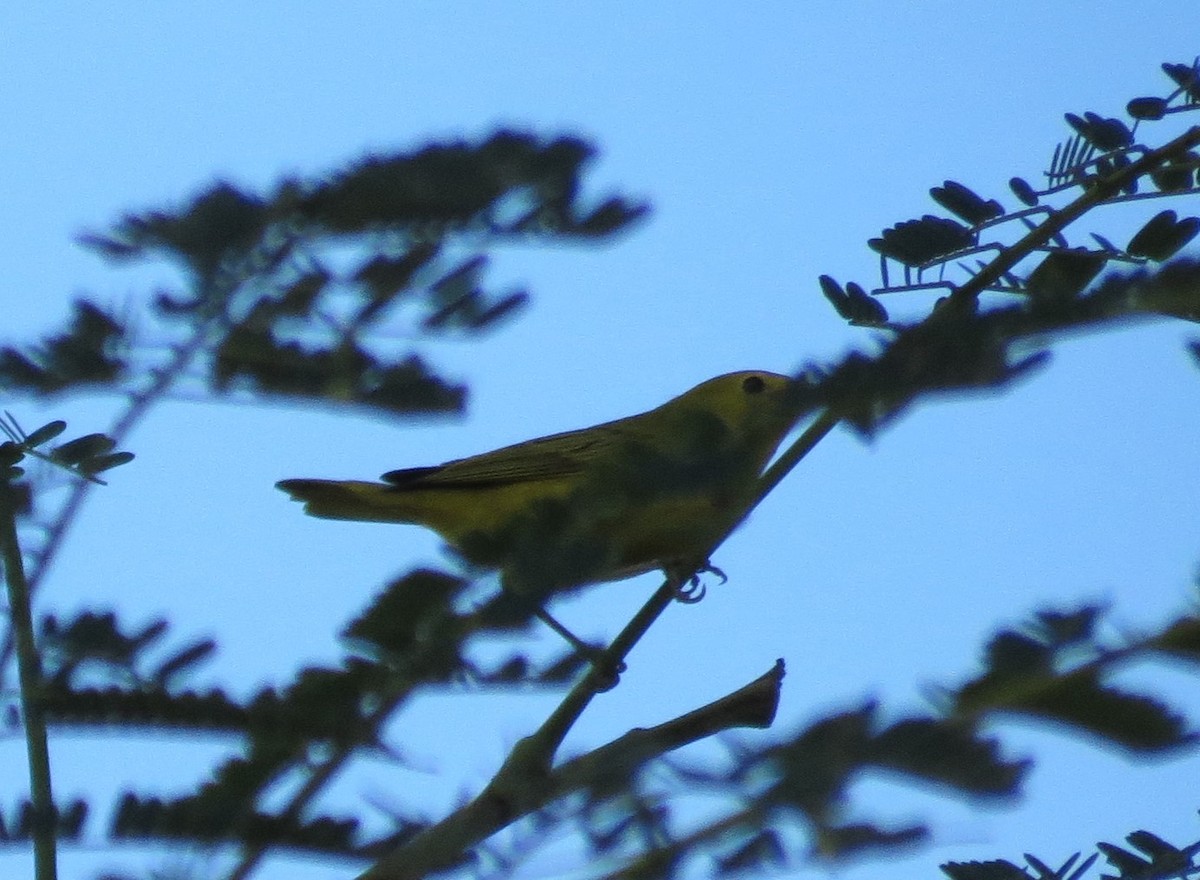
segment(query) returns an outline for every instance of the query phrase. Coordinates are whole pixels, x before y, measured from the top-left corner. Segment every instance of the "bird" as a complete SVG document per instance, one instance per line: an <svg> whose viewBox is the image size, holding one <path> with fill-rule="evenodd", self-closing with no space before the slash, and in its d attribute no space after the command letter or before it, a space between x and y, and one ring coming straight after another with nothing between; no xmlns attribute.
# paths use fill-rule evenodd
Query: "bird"
<svg viewBox="0 0 1200 880"><path fill-rule="evenodd" d="M740 371L714 377L649 411L586 428L550 435L437 465L388 471L378 480L285 479L276 484L315 517L338 520L414 524L430 528L470 565L499 570L504 588L535 599L591 584L619 580L654 570L687 575L710 569L708 554L744 516L754 497L756 480L800 416L796 381L784 375L765 371Z"/></svg>

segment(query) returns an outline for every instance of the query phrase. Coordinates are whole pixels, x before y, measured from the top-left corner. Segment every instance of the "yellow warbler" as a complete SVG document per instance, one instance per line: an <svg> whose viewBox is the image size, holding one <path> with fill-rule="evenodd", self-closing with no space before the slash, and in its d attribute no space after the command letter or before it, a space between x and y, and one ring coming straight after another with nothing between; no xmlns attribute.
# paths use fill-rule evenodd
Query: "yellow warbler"
<svg viewBox="0 0 1200 880"><path fill-rule="evenodd" d="M705 554L741 516L763 468L798 417L793 379L769 372L745 371L715 377L648 412L587 428L536 439L435 466L396 470L382 475L383 482L289 479L276 485L304 504L307 514L330 519L420 524L435 531L471 563L502 570L506 586L524 594L543 594L551 590L617 579L659 568L669 570L706 565Z"/></svg>

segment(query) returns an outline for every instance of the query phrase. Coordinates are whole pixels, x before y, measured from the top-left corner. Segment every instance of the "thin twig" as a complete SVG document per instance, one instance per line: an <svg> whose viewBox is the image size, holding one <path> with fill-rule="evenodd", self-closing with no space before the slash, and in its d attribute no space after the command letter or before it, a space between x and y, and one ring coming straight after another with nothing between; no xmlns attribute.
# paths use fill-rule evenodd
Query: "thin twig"
<svg viewBox="0 0 1200 880"><path fill-rule="evenodd" d="M53 801L46 724L41 702L42 668L35 640L30 594L16 529L16 501L14 488L7 482L0 486L0 547L9 599L11 624L16 648L20 694L28 758L33 816L32 835L34 850L35 877L39 880L53 880L56 876L56 812Z"/></svg>
<svg viewBox="0 0 1200 880"><path fill-rule="evenodd" d="M982 292L997 282L1035 249L1061 232L1089 211L1119 194L1127 185L1152 171L1172 158L1200 145L1200 126L1193 126L1178 137L1161 147L1150 151L1129 165L1106 176L1089 181L1088 188L1079 198L1055 212L1046 220L1000 254L977 274L960 286L950 295L952 299L961 302L975 299Z"/></svg>

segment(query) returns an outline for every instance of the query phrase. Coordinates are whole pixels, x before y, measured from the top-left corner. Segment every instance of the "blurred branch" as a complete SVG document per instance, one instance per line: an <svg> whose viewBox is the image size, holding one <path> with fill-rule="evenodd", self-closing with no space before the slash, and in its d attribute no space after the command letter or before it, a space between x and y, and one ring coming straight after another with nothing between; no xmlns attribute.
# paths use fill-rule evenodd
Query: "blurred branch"
<svg viewBox="0 0 1200 880"><path fill-rule="evenodd" d="M27 749L33 819L34 868L36 880L53 880L56 876L56 811L53 800L47 733L41 701L42 681L41 661L34 634L29 585L25 575L21 549L16 530L16 518L21 502L9 477L0 481L0 547L9 602L9 614L16 646L23 725Z"/></svg>
<svg viewBox="0 0 1200 880"><path fill-rule="evenodd" d="M618 786L650 761L674 749L720 732L740 727L768 727L774 717L784 668L780 660L772 670L724 698L652 728L637 728L583 756L551 769L542 765L542 745L535 734L518 743L495 777L474 800L396 849L359 876L361 880L416 880L458 864L472 847L514 821L569 794L590 789L607 790Z"/></svg>

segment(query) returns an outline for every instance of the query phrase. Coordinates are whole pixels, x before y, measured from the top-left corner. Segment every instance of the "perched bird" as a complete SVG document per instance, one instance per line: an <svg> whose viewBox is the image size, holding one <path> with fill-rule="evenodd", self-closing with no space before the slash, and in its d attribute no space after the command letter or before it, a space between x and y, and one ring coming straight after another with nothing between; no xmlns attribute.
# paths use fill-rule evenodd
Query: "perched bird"
<svg viewBox="0 0 1200 880"><path fill-rule="evenodd" d="M794 381L771 372L747 371L718 376L647 412L579 430L539 438L434 466L397 470L384 474L380 481L285 479L276 485L304 505L306 514L329 519L420 524L433 530L470 563L501 570L505 587L519 594L541 597L557 590L623 578L656 569L689 573L707 565L707 554L740 519L753 496L756 479L799 416Z"/></svg>

